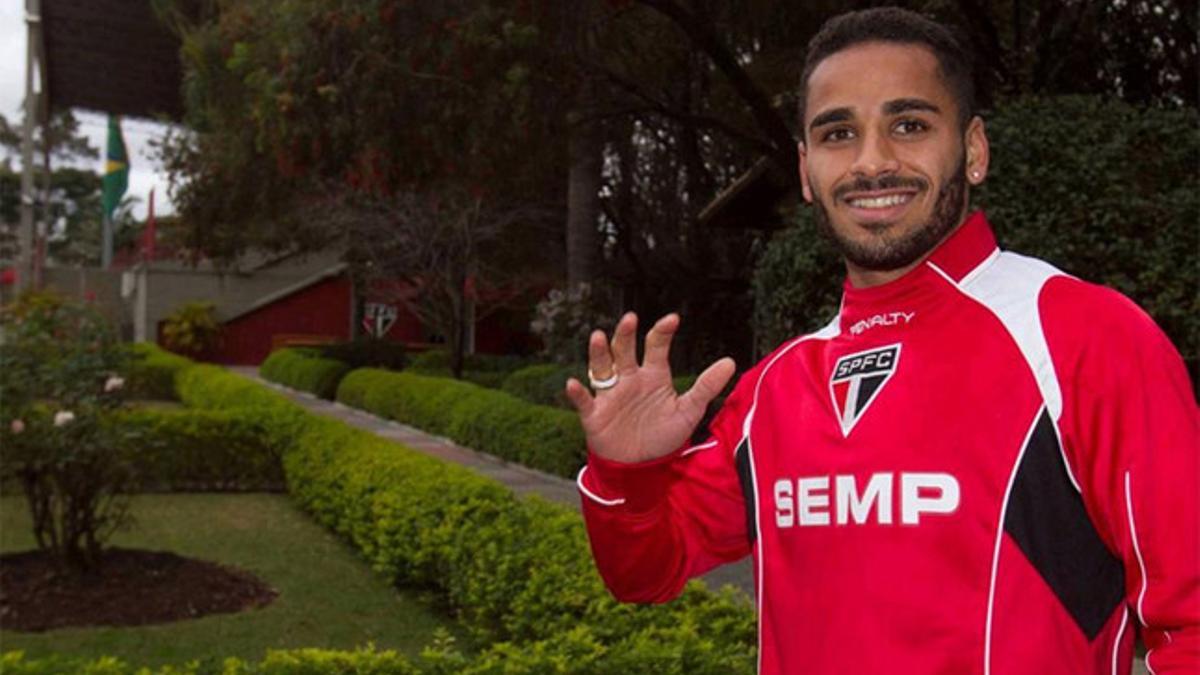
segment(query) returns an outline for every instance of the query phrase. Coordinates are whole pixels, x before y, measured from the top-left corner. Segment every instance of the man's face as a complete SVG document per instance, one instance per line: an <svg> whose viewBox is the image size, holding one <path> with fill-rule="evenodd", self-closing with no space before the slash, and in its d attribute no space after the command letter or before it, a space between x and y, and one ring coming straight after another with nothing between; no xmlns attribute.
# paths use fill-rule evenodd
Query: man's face
<svg viewBox="0 0 1200 675"><path fill-rule="evenodd" d="M906 269L924 256L960 223L966 207L967 181L979 183L986 168L987 145L980 119L972 120L965 135L960 127L957 103L940 76L936 58L930 50L918 45L873 42L857 45L829 56L817 66L809 79L804 133L807 140L800 148L800 169L804 197L814 204L818 221L833 237L850 265L875 272Z"/></svg>

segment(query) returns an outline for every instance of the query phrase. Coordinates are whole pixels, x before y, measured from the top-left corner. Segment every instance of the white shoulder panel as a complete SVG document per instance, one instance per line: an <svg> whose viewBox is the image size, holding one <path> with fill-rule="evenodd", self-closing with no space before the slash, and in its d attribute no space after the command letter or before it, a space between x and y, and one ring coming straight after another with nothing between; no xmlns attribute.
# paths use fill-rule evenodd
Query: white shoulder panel
<svg viewBox="0 0 1200 675"><path fill-rule="evenodd" d="M1040 260L1005 251L991 257L955 285L964 293L989 309L999 318L1016 343L1035 377L1048 411L1057 424L1062 412L1062 395L1040 319L1038 299L1044 284L1052 277L1065 275L1060 270Z"/></svg>

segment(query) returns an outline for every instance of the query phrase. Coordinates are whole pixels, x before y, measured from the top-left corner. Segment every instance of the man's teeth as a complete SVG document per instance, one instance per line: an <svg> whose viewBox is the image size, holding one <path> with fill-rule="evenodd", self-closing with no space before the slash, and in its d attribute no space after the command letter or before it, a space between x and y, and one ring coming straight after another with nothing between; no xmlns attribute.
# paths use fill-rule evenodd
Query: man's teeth
<svg viewBox="0 0 1200 675"><path fill-rule="evenodd" d="M910 195L904 194L898 194L871 198L859 198L850 200L850 204L857 208L884 208L905 203L910 199Z"/></svg>

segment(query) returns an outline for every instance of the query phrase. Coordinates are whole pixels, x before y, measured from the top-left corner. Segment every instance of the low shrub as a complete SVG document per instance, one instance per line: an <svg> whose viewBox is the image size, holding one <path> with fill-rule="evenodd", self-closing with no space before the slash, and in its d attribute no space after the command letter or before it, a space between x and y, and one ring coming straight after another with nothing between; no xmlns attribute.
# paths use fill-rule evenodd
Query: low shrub
<svg viewBox="0 0 1200 675"><path fill-rule="evenodd" d="M587 371L584 365L536 364L515 371L504 380L501 389L514 396L539 405L556 406L562 408L570 408L570 404L565 395L565 384L570 377L574 377L583 382L587 383Z"/></svg>
<svg viewBox="0 0 1200 675"><path fill-rule="evenodd" d="M125 375L126 397L138 399L176 400L174 377L181 371L195 365L191 360L167 351L151 343L135 343L127 346L128 351L133 355Z"/></svg>
<svg viewBox="0 0 1200 675"><path fill-rule="evenodd" d="M198 365L181 372L176 379L177 393L181 402L192 408L209 410L250 409L259 422L270 436L272 447L288 448L293 446L312 418L302 408L279 393L257 384L251 380L216 366Z"/></svg>
<svg viewBox="0 0 1200 675"><path fill-rule="evenodd" d="M555 364L535 364L513 372L505 378L501 387L503 391L523 400L540 405L553 406L569 410L575 410L566 397L565 388L567 380L573 377L586 385L588 383L586 366L582 364L567 365ZM681 375L673 378L673 385L678 393L684 393L694 384L697 375Z"/></svg>
<svg viewBox="0 0 1200 675"><path fill-rule="evenodd" d="M530 364L530 360L526 357L510 355L470 354L464 357L464 370L469 371L510 373ZM416 372L449 372L451 359L449 351L442 349L433 349L413 355L408 368Z"/></svg>
<svg viewBox="0 0 1200 675"><path fill-rule="evenodd" d="M281 490L284 484L281 461L284 448L273 442L274 438L255 411L231 410L171 410L137 409L117 415L113 421L138 435L140 448L134 463L141 491L187 490L201 491Z"/></svg>
<svg viewBox="0 0 1200 675"><path fill-rule="evenodd" d="M571 510L536 499L518 499L509 490L464 468L398 449L395 444L332 420L314 420L294 450L285 455L285 468L294 498L317 519L351 541L376 568L399 584L431 588L446 600L475 639L485 643L504 639L515 644L494 646L485 656L455 662L452 654L445 658L464 672L538 672L553 661L548 656L595 643L595 656L605 667L555 669L560 672L623 672L634 663L672 663L671 672L750 672L753 668L754 621L751 609L732 595L716 595L693 583L676 602L653 607L618 604L604 589L592 562L581 517ZM355 378L370 377L377 384L400 375L370 370L353 372L343 383L343 389L356 387ZM470 670L484 663L522 665L512 670ZM695 666L680 670L679 663Z"/></svg>
<svg viewBox="0 0 1200 675"><path fill-rule="evenodd" d="M462 380L488 388L499 389L510 374L530 364L530 360L525 357L506 355L472 354L465 357ZM449 354L446 350L434 349L413 356L407 370L419 374L437 377L452 377Z"/></svg>
<svg viewBox="0 0 1200 675"><path fill-rule="evenodd" d="M324 346L319 349L321 356L343 362L352 369L367 368L382 368L390 370L403 370L408 362L409 356L403 344L391 341L368 338Z"/></svg>
<svg viewBox="0 0 1200 675"><path fill-rule="evenodd" d="M309 392L321 398L329 400L333 398L342 377L352 369L347 363L322 356L319 350L304 348L285 348L273 351L260 366L259 371L263 378L297 390Z"/></svg>
<svg viewBox="0 0 1200 675"><path fill-rule="evenodd" d="M570 477L581 467L585 459L585 441L577 416L571 412L533 404L502 392L447 378L418 375L411 372L397 373L374 369L355 370L344 378L338 390L337 401L450 438L469 447L548 472Z"/></svg>

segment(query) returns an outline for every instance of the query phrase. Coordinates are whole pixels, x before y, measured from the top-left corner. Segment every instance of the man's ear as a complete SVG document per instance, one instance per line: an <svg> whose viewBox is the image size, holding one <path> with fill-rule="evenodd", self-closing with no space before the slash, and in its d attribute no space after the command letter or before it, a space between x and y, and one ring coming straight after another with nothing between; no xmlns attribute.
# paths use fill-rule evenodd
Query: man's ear
<svg viewBox="0 0 1200 675"><path fill-rule="evenodd" d="M807 154L805 143L801 141L797 144L798 156L798 164L801 187L803 196L806 202L812 203L813 198L808 179L808 173L806 164Z"/></svg>
<svg viewBox="0 0 1200 675"><path fill-rule="evenodd" d="M986 134L984 120L978 116L974 116L969 123L964 136L964 142L966 153L966 179L972 185L979 185L984 181L987 175L990 159L989 143Z"/></svg>

